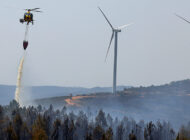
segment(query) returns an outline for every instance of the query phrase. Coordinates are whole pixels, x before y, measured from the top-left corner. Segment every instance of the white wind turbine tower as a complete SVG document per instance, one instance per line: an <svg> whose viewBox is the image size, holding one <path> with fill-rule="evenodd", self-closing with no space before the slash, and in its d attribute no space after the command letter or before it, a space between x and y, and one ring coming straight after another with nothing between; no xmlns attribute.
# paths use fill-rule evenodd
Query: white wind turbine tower
<svg viewBox="0 0 190 140"><path fill-rule="evenodd" d="M112 41L114 37L115 34L115 40L114 55L114 63L113 78L113 94L116 94L117 90L117 82L116 84L117 80L117 54L118 38L118 33L122 31L121 30L125 28L130 25L132 24L129 24L125 25L115 28L114 28L104 13L101 9L102 8L98 7L101 12L110 26L112 30L112 34L110 42L108 48L106 55L106 59L109 52Z"/></svg>

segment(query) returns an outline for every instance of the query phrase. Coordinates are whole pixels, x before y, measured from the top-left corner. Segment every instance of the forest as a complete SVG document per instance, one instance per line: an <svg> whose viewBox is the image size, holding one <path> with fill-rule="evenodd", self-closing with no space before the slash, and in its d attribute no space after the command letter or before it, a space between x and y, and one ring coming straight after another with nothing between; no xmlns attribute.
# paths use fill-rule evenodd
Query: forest
<svg viewBox="0 0 190 140"><path fill-rule="evenodd" d="M190 123L185 125L186 126L181 126L180 130L174 130L169 122L160 121L154 122L145 122L142 120L137 122L133 119L126 116L122 119L114 118L109 114L106 114L103 110L99 110L95 116L89 111L85 112L81 111L74 112L69 110L65 106L59 110L55 110L51 104L47 109L40 105L36 107L31 106L27 107L20 107L18 103L12 100L9 105L5 106L0 106L0 140L190 140Z"/></svg>

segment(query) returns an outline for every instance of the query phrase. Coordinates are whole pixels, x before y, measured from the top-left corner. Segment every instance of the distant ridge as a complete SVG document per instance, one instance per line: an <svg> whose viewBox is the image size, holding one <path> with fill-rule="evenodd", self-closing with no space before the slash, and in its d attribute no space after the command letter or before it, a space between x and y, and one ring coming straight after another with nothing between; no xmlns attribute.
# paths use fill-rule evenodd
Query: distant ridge
<svg viewBox="0 0 190 140"><path fill-rule="evenodd" d="M32 98L30 99L37 99L53 97L66 96L73 94L71 95L77 95L93 93L102 92L110 92L112 91L112 87L96 87L92 88L74 87L68 87L50 86L34 86L32 87L28 87L26 91L28 92L26 94ZM15 86L7 85L0 85L0 96L1 96L0 100L0 104L4 104L3 105L7 104L12 100L14 99L15 88L16 88ZM130 86L118 86L118 90L122 91L124 88L128 88Z"/></svg>
<svg viewBox="0 0 190 140"><path fill-rule="evenodd" d="M73 96L78 95L94 93L112 92L112 87L96 87L92 88L74 87L69 87L49 86L33 86L33 87L26 88L28 92L26 94L32 98L30 99L38 99L54 97L66 96L70 96L72 94ZM171 94L175 95L182 94L190 95L190 78L185 80L171 82L168 84L161 85L157 86L151 85L153 86L143 87L138 87L122 86L118 86L117 90L121 92L119 93L130 94ZM0 85L0 96L1 96L0 100L0 104L4 105L9 103L10 101L14 99L15 87L16 86L6 85Z"/></svg>
<svg viewBox="0 0 190 140"><path fill-rule="evenodd" d="M151 85L153 86L144 87L140 86L142 87L134 87L123 89L125 90L120 92L122 93L131 94L163 94L168 95L166 94L171 95L190 95L190 79L185 79L187 80L175 81L171 82L168 84L161 85L157 86Z"/></svg>

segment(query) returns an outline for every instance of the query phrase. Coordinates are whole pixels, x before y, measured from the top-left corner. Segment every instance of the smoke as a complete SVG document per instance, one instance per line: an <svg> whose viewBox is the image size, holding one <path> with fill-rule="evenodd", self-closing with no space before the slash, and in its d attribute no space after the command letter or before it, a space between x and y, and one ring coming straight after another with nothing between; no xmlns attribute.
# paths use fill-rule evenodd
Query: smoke
<svg viewBox="0 0 190 140"><path fill-rule="evenodd" d="M15 95L15 99L20 105L20 95L22 87L21 81L22 82L23 68L25 55L24 55L21 60L19 66L18 70L17 81Z"/></svg>

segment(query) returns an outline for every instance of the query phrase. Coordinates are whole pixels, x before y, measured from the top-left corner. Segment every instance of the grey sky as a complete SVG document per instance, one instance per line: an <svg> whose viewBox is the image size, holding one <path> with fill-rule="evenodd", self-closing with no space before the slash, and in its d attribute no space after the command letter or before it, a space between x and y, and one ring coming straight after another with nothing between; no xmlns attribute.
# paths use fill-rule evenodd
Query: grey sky
<svg viewBox="0 0 190 140"><path fill-rule="evenodd" d="M16 84L17 70L20 59L23 54L22 43L24 34L25 26L19 23L19 18L23 17L23 11L18 9L10 9L5 7L32 8L41 7L44 13L34 15L35 20L35 25L30 28L29 39L29 46L27 50L27 56L25 66L25 78L28 84L33 85L47 85L70 86L82 86L86 87L103 86L112 86L113 56L113 45L106 63L104 61L111 34L111 30L103 17L96 7L100 6L106 14L114 26L118 26L129 23L134 22L135 24L131 26L126 30L119 34L118 71L118 85L143 85L160 84L175 80L185 79L190 77L190 25L174 16L175 12L185 17L190 19L190 13L189 9L190 5L190 0L127 0L67 0L32 0L28 1L24 0L9 0L1 1L0 16L1 21L0 26L0 84Z"/></svg>

